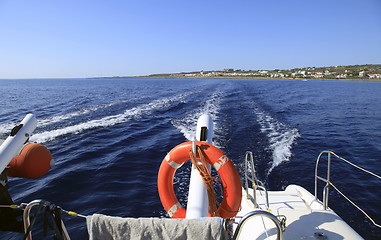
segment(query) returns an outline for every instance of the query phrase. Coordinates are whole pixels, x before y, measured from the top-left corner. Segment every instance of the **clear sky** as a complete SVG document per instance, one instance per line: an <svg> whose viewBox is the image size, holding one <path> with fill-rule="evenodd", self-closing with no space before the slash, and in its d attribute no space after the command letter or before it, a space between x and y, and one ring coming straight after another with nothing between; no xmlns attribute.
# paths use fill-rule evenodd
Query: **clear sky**
<svg viewBox="0 0 381 240"><path fill-rule="evenodd" d="M286 69L298 67L310 67L363 64L381 64L381 0L237 0L233 1L189 0L149 0L44 0L0 0L0 78L50 78L146 75L156 73L168 73L207 70L218 70L229 68L249 70L268 69Z"/></svg>

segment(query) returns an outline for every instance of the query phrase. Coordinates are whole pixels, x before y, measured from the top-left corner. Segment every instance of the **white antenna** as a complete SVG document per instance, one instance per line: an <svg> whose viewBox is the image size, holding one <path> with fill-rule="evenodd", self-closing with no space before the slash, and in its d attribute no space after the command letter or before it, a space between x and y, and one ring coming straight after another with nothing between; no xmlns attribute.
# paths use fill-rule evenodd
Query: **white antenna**
<svg viewBox="0 0 381 240"><path fill-rule="evenodd" d="M197 169L192 165L191 175L189 188L187 209L186 216L187 219L193 219L203 217L208 217L209 202L208 197L207 190L203 181ZM212 144L213 140L213 121L210 115L206 114L200 116L197 123L196 133L196 137L197 141L204 141L208 143ZM195 142L194 140L193 151L195 155ZM210 164L208 167L210 172Z"/></svg>

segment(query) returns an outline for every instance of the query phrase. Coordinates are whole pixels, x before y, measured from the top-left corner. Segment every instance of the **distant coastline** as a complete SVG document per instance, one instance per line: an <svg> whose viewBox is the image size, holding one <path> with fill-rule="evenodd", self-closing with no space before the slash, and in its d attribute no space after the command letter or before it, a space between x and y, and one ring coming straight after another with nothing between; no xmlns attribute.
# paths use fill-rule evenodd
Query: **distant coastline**
<svg viewBox="0 0 381 240"><path fill-rule="evenodd" d="M329 79L321 78L317 79L303 78L281 78L261 77L238 77L226 76L206 77L192 77L186 76L188 77L172 76L154 76L148 75L150 76L131 76L121 77L117 76L113 77L105 77L108 78L144 78L159 79L157 78L164 79L254 79L252 80L259 79L272 79L293 80L299 80L303 81L316 80L327 80L327 81L331 80L352 81L381 81L381 79L373 79L355 78L345 79L347 78L335 79Z"/></svg>
<svg viewBox="0 0 381 240"><path fill-rule="evenodd" d="M364 65L333 66L329 67L313 67L299 68L284 70L277 69L271 70L256 70L226 69L214 71L204 71L204 70L192 72L188 72L160 74L154 74L143 76L115 76L111 78L170 78L211 79L283 79L306 80L330 80L377 81L381 81L381 64L368 64Z"/></svg>

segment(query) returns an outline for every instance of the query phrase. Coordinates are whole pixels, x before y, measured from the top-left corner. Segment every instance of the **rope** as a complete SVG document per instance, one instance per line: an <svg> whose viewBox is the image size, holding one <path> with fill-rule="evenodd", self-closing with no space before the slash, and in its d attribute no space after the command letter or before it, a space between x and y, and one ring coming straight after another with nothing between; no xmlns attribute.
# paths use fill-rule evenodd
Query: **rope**
<svg viewBox="0 0 381 240"><path fill-rule="evenodd" d="M16 205L0 205L0 208L6 208L17 209L21 207L17 205Z"/></svg>
<svg viewBox="0 0 381 240"><path fill-rule="evenodd" d="M61 213L65 213L71 216L76 216L84 218L88 218L84 215L82 215L72 211L65 210L60 207L43 200L40 200L37 211L35 213L31 218L31 221L27 229L25 229L24 240L31 238L31 234L32 228L39 213L43 208L43 235L46 236L47 234L48 227L53 230L54 230L55 234L54 235L54 239L59 239L63 240L70 239L65 226L61 218ZM14 204L10 205L0 205L0 208L20 209L25 211L27 206L30 204L22 203L19 205Z"/></svg>
<svg viewBox="0 0 381 240"><path fill-rule="evenodd" d="M87 218L87 216L80 214L77 213L72 211L69 211L62 209L63 212L71 216L77 217L78 215L78 217Z"/></svg>
<svg viewBox="0 0 381 240"><path fill-rule="evenodd" d="M358 206L340 191L337 187L332 184L332 182L327 182L339 193L348 201L359 210L376 226L380 228L381 228L381 225L377 224L367 213Z"/></svg>
<svg viewBox="0 0 381 240"><path fill-rule="evenodd" d="M71 216L78 217L87 218L87 216L77 213L73 211L68 211L61 208L60 209L62 212L67 214ZM19 209L23 210L24 208L23 204L19 205L14 205L15 204L11 205L0 205L0 208L4 208Z"/></svg>
<svg viewBox="0 0 381 240"><path fill-rule="evenodd" d="M209 205L209 212L212 216L216 216L217 210L217 205L219 205L218 201L216 200L216 196L214 190L214 184L213 180L216 180L218 183L221 190L223 188L222 187L218 180L212 177L208 168L208 167L207 163L205 159L205 155L202 150L199 146L196 146L196 152L198 153L199 157L200 158L196 158L191 148L189 151L190 158L193 165L199 172L206 187L208 195ZM221 194L220 198L222 196L222 192Z"/></svg>
<svg viewBox="0 0 381 240"><path fill-rule="evenodd" d="M376 177L380 179L381 179L381 176L380 176L365 169L360 167L355 164L354 164L347 160L339 156L333 152L329 152L338 158L357 168L363 171Z"/></svg>
<svg viewBox="0 0 381 240"><path fill-rule="evenodd" d="M38 208L34 216L33 216L29 226L26 230L24 236L24 240L28 239L28 235L29 236L36 219L40 211L43 206L44 202L40 202L40 205L39 203Z"/></svg>

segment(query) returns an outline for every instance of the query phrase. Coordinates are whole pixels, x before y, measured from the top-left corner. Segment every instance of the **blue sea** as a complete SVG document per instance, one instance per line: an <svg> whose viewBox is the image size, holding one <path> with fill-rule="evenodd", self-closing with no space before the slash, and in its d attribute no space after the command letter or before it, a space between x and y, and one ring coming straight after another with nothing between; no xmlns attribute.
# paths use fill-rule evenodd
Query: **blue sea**
<svg viewBox="0 0 381 240"><path fill-rule="evenodd" d="M161 163L167 152L180 143L193 139L198 117L206 112L214 118L215 144L230 157L243 178L245 151L253 151L258 178L271 190L283 190L290 184L299 184L314 193L314 169L317 156L322 150L330 150L350 161L377 174L381 174L381 82L355 81L294 80L238 79L119 79L52 79L0 80L0 137L5 139L13 127L29 113L35 114L38 120L38 126L31 140L43 144L49 148L57 164L47 174L38 179L9 179L10 193L16 203L28 202L35 199L45 199L65 209L88 215L99 213L124 217L165 217L166 213L161 204L157 189L157 174ZM343 192L381 225L380 180L335 159L332 164L331 181ZM331 188L329 206L336 212L365 239L381 239L381 230L373 226L366 217ZM72 239L88 239L85 219L78 217L62 216ZM174 182L179 201L185 204L188 187L190 164L183 166L176 174ZM23 235L0 232L0 239L22 239ZM34 231L37 239L41 238L42 230L37 226ZM319 184L319 195L320 199L323 184Z"/></svg>

